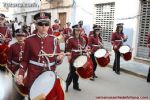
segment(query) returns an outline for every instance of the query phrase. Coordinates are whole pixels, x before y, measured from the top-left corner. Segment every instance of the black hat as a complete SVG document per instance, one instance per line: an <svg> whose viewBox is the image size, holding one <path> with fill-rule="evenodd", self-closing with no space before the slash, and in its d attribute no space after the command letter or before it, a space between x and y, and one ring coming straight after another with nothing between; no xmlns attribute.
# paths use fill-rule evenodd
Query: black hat
<svg viewBox="0 0 150 100"><path fill-rule="evenodd" d="M79 24L83 24L83 21L81 20L77 23Z"/></svg>
<svg viewBox="0 0 150 100"><path fill-rule="evenodd" d="M72 28L75 29L79 29L78 25L73 25Z"/></svg>
<svg viewBox="0 0 150 100"><path fill-rule="evenodd" d="M36 22L43 21L47 21L45 20L49 21L51 18L51 17L50 13L43 12L39 12L41 13L36 13L38 14L34 15L34 20L38 21Z"/></svg>
<svg viewBox="0 0 150 100"><path fill-rule="evenodd" d="M100 30L101 26L99 25L95 25L94 23L93 28L95 30Z"/></svg>
<svg viewBox="0 0 150 100"><path fill-rule="evenodd" d="M123 26L125 24L121 23L118 23L117 26Z"/></svg>
<svg viewBox="0 0 150 100"><path fill-rule="evenodd" d="M54 20L55 23L59 23L59 20L57 19Z"/></svg>
<svg viewBox="0 0 150 100"><path fill-rule="evenodd" d="M65 23L70 25L72 23L70 22Z"/></svg>
<svg viewBox="0 0 150 100"><path fill-rule="evenodd" d="M27 36L25 32L21 29L19 29L16 34L16 36L22 36L26 37Z"/></svg>
<svg viewBox="0 0 150 100"><path fill-rule="evenodd" d="M5 15L1 13L0 14L0 18L5 18Z"/></svg>

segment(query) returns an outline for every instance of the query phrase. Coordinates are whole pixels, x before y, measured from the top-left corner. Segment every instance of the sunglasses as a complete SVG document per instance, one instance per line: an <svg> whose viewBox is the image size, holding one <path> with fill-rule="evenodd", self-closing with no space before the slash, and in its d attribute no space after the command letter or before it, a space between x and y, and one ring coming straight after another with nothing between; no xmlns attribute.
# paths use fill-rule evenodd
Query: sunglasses
<svg viewBox="0 0 150 100"><path fill-rule="evenodd" d="M37 22L38 26L49 26L49 22L38 22L38 24Z"/></svg>

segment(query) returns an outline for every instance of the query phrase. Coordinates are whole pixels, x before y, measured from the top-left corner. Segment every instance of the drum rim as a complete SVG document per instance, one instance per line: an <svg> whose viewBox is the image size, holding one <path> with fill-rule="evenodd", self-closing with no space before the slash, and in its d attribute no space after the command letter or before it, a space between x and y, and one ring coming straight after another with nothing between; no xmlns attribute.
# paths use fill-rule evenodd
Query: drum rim
<svg viewBox="0 0 150 100"><path fill-rule="evenodd" d="M55 85L57 77L56 73L54 71L50 70L46 71L45 71L38 75L38 76L34 81L31 86L29 92L29 98L32 100L30 94L32 93L30 93L32 86L38 77L46 72L49 72L47 71L52 72L53 72L55 76L55 80L54 85Z"/></svg>
<svg viewBox="0 0 150 100"><path fill-rule="evenodd" d="M98 49L94 54L94 55L96 58L100 58L104 56L106 56L104 55L99 57L98 55L97 57L97 52L101 50L105 50L105 54L107 53L107 50L103 48L102 49Z"/></svg>
<svg viewBox="0 0 150 100"><path fill-rule="evenodd" d="M119 48L119 52L123 54L130 52L130 48L131 50L130 46L126 45L124 45ZM124 47L128 47L129 49L129 50L125 52L120 52L125 49L120 49Z"/></svg>
<svg viewBox="0 0 150 100"><path fill-rule="evenodd" d="M74 61L73 66L76 68L81 68L82 66L81 67L77 67L75 66L75 62L78 58L82 56L86 57L86 63L88 61L88 57L85 55L81 55L77 57ZM85 64L84 62L83 66Z"/></svg>

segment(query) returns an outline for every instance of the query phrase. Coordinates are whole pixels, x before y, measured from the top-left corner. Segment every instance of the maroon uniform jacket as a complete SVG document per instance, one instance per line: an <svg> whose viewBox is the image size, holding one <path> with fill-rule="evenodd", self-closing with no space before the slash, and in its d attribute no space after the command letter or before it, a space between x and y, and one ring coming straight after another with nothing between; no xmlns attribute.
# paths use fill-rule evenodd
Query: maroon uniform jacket
<svg viewBox="0 0 150 100"><path fill-rule="evenodd" d="M63 32L63 33L65 40L66 41L71 35L72 37L72 29L70 28L65 28Z"/></svg>
<svg viewBox="0 0 150 100"><path fill-rule="evenodd" d="M118 51L120 47L121 46L122 46L124 39L124 33L119 33L119 34L115 32L116 33L112 33L112 35L111 42L113 46L113 50L116 51Z"/></svg>
<svg viewBox="0 0 150 100"><path fill-rule="evenodd" d="M66 42L66 50L67 52L71 52L71 58L70 62L74 62L75 59L79 56L80 56L80 52L77 50L81 50L79 49L84 50L85 48L85 40L82 38L83 41L80 40L74 37L70 37Z"/></svg>
<svg viewBox="0 0 150 100"><path fill-rule="evenodd" d="M149 43L148 47L150 48L150 34L149 32L148 39L148 45ZM149 52L149 58L150 56L150 50Z"/></svg>
<svg viewBox="0 0 150 100"><path fill-rule="evenodd" d="M93 31L90 31L89 33L89 37L92 36L93 36Z"/></svg>
<svg viewBox="0 0 150 100"><path fill-rule="evenodd" d="M22 56L24 52L23 49L24 51L24 46L25 44L24 43L20 43L16 42L17 43L12 44L9 49L8 53L8 57L7 66L15 75L15 72L19 69L19 65L22 60Z"/></svg>
<svg viewBox="0 0 150 100"><path fill-rule="evenodd" d="M80 29L80 33L85 32L84 28L82 27L78 28Z"/></svg>
<svg viewBox="0 0 150 100"><path fill-rule="evenodd" d="M5 38L4 43L8 45L11 40L12 40L12 36L10 30L6 27L0 27L0 32ZM1 37L1 36L0 35L0 37Z"/></svg>
<svg viewBox="0 0 150 100"><path fill-rule="evenodd" d="M52 28L54 32L57 31L59 31L60 27L58 24L54 24L53 26L52 24Z"/></svg>
<svg viewBox="0 0 150 100"><path fill-rule="evenodd" d="M24 85L30 89L31 86L34 81L43 71L48 70L49 70L47 66L49 66L51 70L55 70L57 64L61 62L56 60L56 56L51 57L43 56L38 56L44 52L44 53L51 54L55 52L58 53L60 53L60 49L56 38L54 36L48 35L47 35L43 38L38 35L39 34L35 34L30 37L28 37L25 41L24 53L22 62L21 62L19 71L19 75L24 75L27 70L27 76L24 81Z"/></svg>
<svg viewBox="0 0 150 100"><path fill-rule="evenodd" d="M88 46L91 50L92 48L92 54L93 54L99 49L102 47L102 38L98 36L94 37L95 36L90 36L89 39Z"/></svg>

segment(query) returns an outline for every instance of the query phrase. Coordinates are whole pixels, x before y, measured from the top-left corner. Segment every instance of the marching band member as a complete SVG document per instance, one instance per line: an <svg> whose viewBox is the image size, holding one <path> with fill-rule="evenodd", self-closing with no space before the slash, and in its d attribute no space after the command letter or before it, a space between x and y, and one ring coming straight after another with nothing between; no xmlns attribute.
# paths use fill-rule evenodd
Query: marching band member
<svg viewBox="0 0 150 100"><path fill-rule="evenodd" d="M16 80L19 85L23 85L27 87L30 91L31 86L36 78L43 72L49 70L55 71L56 67L56 65L61 63L63 58L64 58L64 53L60 53L60 47L59 47L57 39L53 36L48 34L47 32L49 28L49 22L51 17L49 13L44 12L40 12L34 16L35 21L36 19L37 27L37 33L27 38L25 42L24 52L23 59L20 65L19 72L19 73ZM61 91L55 90L54 93L56 95L52 95L50 94L48 98L51 100L55 98L60 98L60 97L64 100L64 94L59 92L63 92ZM56 54L54 53L59 53L57 56L50 56L52 57L45 56L41 56L39 55L46 54ZM26 71L27 72L27 76L25 79L24 75Z"/></svg>
<svg viewBox="0 0 150 100"><path fill-rule="evenodd" d="M23 55L24 51L24 45L25 45L24 41L26 37L27 36L25 32L19 31L21 32L16 33L16 36L17 42L11 45L8 51L8 55L7 68L10 69L13 74L15 74L18 69L19 69L19 65L22 60ZM12 97L14 100L24 100L24 96L19 93L21 92L17 93ZM13 83L15 84L14 81Z"/></svg>
<svg viewBox="0 0 150 100"><path fill-rule="evenodd" d="M80 33L85 32L84 28L83 27L83 21L81 19L78 23L78 26L80 30Z"/></svg>
<svg viewBox="0 0 150 100"><path fill-rule="evenodd" d="M6 71L5 64L6 66L7 60L7 56L5 55L8 55L4 53L8 52L5 50L8 49L8 45L9 43L12 39L11 33L9 29L9 28L4 26L5 20L5 15L1 13L0 14L0 50L1 48L0 53L0 70L2 71Z"/></svg>
<svg viewBox="0 0 150 100"><path fill-rule="evenodd" d="M66 41L71 35L72 37L72 29L70 27L71 23L69 22L66 23L67 27L64 29L63 33L65 40Z"/></svg>
<svg viewBox="0 0 150 100"><path fill-rule="evenodd" d="M91 50L92 48L91 53L90 58L91 56L93 63L93 68L94 66L93 70L94 68L93 73L93 77L89 80L95 80L93 79L98 78L95 73L97 67L97 63L95 59L94 54L97 50L103 47L101 35L100 37L100 26L96 25L92 28L94 29L93 32L93 36L92 34L89 38L89 41L88 46Z"/></svg>
<svg viewBox="0 0 150 100"><path fill-rule="evenodd" d="M66 52L71 52L71 56L68 56L69 61L70 65L70 71L66 80L66 93L68 90L68 88L72 81L73 79L73 89L78 90L76 91L81 91L80 87L79 89L79 84L78 82L79 76L77 75L75 71L76 71L75 67L73 65L74 60L79 56L80 56L80 53L82 52L78 51L80 52L76 52L77 50L83 50L85 46L85 41L80 35L80 28L79 30L78 25L75 25L71 28L73 28L73 36L68 39L66 43L67 47L66 48Z"/></svg>
<svg viewBox="0 0 150 100"><path fill-rule="evenodd" d="M89 32L89 37L92 36L93 36L94 27L98 26L95 24L93 24L93 30Z"/></svg>
<svg viewBox="0 0 150 100"><path fill-rule="evenodd" d="M150 67L149 69L147 78L147 82L150 82ZM148 46L150 49L150 32L148 35ZM149 58L150 56L150 51L149 53Z"/></svg>
<svg viewBox="0 0 150 100"><path fill-rule="evenodd" d="M57 19L54 20L54 25L52 25L53 32L59 32L60 29L59 20Z"/></svg>
<svg viewBox="0 0 150 100"><path fill-rule="evenodd" d="M114 53L115 51L115 58L113 66L113 71L117 72L115 73L119 75L120 73L120 54L119 49L121 45L122 47L123 43L123 42L127 41L127 36L124 35L123 30L123 23L118 23L116 28L116 32L112 33L111 44L112 42Z"/></svg>

